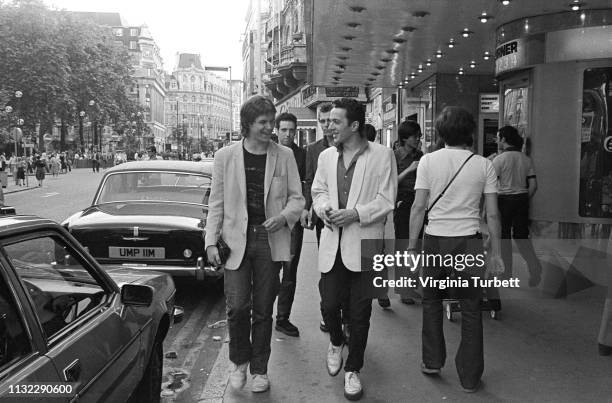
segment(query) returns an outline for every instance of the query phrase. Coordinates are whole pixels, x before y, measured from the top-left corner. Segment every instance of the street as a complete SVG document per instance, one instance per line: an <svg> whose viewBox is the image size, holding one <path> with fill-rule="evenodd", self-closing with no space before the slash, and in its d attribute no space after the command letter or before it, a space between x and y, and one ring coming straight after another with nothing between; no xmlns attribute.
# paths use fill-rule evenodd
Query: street
<svg viewBox="0 0 612 403"><path fill-rule="evenodd" d="M174 282L177 287L177 304L185 308L185 315L182 322L173 326L166 337L164 345L164 355L171 357L176 353L175 358L164 358L164 366L163 389L164 401L190 402L197 401L202 392L220 349L225 340L225 306L222 293L218 284L195 283L178 279ZM7 194L5 198L6 204L15 207L18 214L39 216L61 222L72 214L90 205L103 174L103 170L99 173L94 173L89 169L74 169L72 172L55 177L47 175L42 188L32 187L28 190ZM30 185L37 182L31 176Z"/></svg>

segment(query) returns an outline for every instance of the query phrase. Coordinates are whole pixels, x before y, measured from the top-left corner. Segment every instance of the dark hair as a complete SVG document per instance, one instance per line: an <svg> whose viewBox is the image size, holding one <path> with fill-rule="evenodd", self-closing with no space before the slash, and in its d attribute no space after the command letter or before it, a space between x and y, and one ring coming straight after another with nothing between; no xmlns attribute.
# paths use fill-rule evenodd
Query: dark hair
<svg viewBox="0 0 612 403"><path fill-rule="evenodd" d="M297 128L297 117L293 114L285 112L277 116L275 122L275 126L278 130L281 121L289 121L294 123L296 130Z"/></svg>
<svg viewBox="0 0 612 403"><path fill-rule="evenodd" d="M370 124L365 124L364 129L365 134L368 140L372 142L375 141L377 133L376 134L376 130L374 126Z"/></svg>
<svg viewBox="0 0 612 403"><path fill-rule="evenodd" d="M521 149L524 143L524 141L515 127L508 125L503 127L498 130L499 138L502 139L511 146L516 148Z"/></svg>
<svg viewBox="0 0 612 403"><path fill-rule="evenodd" d="M346 113L346 117L350 126L354 122L356 122L359 124L358 131L360 136L364 137L365 115L365 110L364 106L354 99L350 98L342 98L337 100L333 101L334 108L340 108L345 109Z"/></svg>
<svg viewBox="0 0 612 403"><path fill-rule="evenodd" d="M416 122L411 120L407 120L402 122L399 126L398 131L398 138L403 144L410 136L415 136L417 137L421 135L421 130L420 125Z"/></svg>
<svg viewBox="0 0 612 403"><path fill-rule="evenodd" d="M452 106L446 106L435 120L435 128L438 134L448 146L468 146L473 143L472 134L477 126L471 113L462 107Z"/></svg>
<svg viewBox="0 0 612 403"><path fill-rule="evenodd" d="M157 153L156 148L154 145L150 145L152 146L147 147L147 152L152 152Z"/></svg>
<svg viewBox="0 0 612 403"><path fill-rule="evenodd" d="M322 113L326 113L330 112L333 107L333 104L330 102L325 102L321 104L320 104L318 113L317 117L318 119L319 114Z"/></svg>
<svg viewBox="0 0 612 403"><path fill-rule="evenodd" d="M247 100L242 106L240 111L241 129L241 133L243 137L247 137L250 127L260 115L276 114L276 109L272 101L265 97L260 95L254 95Z"/></svg>

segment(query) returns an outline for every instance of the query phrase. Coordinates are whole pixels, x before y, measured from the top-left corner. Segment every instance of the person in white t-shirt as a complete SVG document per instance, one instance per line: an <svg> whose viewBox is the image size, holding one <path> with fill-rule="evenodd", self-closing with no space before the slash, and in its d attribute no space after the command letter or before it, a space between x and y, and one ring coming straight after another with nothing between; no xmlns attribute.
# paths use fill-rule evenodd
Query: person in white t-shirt
<svg viewBox="0 0 612 403"><path fill-rule="evenodd" d="M491 243L491 265L488 269L495 273L503 272L503 263L501 257L500 234L501 228L497 203L497 177L491 161L479 155L475 155L469 150L476 125L473 116L465 109L458 107L445 107L435 122L435 128L440 138L444 140L445 147L422 157L418 166L415 187L415 199L411 210L409 251L416 252L420 229L423 223L426 210L430 208L429 223L426 227L423 246L424 256L451 255L455 264L446 266L438 259L422 266L422 278L431 280L460 279L468 282L468 287L444 287L433 285L423 287L422 372L426 374L438 374L445 363L446 351L443 330L443 311L442 300L450 297L459 299L462 310L461 341L455 360L457 370L464 392L475 392L479 387L484 365L482 317L481 309L482 289L473 285L472 277L485 277L485 268L474 263L471 268L460 264L459 257L483 255L483 244L480 232L480 200L484 196ZM458 171L457 175L444 194L432 205Z"/></svg>
<svg viewBox="0 0 612 403"><path fill-rule="evenodd" d="M503 126L497 133L498 148L500 152L492 161L499 180L499 196L498 201L502 226L502 255L505 267L504 277L509 279L512 275L512 239L514 239L519 251L527 263L530 275L529 286L534 287L538 285L541 279L542 268L529 237L529 208L530 200L537 188L536 174L531 159L521 151L524 141L516 129L511 126Z"/></svg>

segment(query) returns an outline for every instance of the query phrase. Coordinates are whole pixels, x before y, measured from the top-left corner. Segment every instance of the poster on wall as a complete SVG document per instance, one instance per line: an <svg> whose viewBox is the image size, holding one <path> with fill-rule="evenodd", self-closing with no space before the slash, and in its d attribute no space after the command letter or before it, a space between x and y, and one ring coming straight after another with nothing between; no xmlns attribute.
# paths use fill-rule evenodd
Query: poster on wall
<svg viewBox="0 0 612 403"><path fill-rule="evenodd" d="M526 87L520 87L516 88L507 88L504 92L504 103L503 124L516 127L523 139L527 140L528 134L528 101L529 89Z"/></svg>
<svg viewBox="0 0 612 403"><path fill-rule="evenodd" d="M580 216L605 218L612 217L612 146L612 130L609 123L612 118L612 67L587 69L584 73L580 140L581 144L580 157L580 175L579 212Z"/></svg>

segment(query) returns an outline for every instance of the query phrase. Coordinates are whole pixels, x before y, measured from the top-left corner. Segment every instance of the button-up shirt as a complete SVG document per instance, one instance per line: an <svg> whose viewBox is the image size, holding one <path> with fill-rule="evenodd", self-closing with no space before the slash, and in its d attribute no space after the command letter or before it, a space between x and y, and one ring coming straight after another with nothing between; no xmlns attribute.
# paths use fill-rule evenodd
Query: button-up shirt
<svg viewBox="0 0 612 403"><path fill-rule="evenodd" d="M345 166L343 158L344 156L343 149L338 149L339 154L337 168L338 203L339 209L345 209L347 204L355 166L358 159L365 151L368 147L369 142L365 140L363 145L353 157L347 169Z"/></svg>

